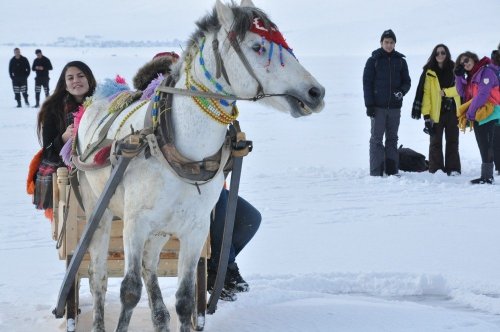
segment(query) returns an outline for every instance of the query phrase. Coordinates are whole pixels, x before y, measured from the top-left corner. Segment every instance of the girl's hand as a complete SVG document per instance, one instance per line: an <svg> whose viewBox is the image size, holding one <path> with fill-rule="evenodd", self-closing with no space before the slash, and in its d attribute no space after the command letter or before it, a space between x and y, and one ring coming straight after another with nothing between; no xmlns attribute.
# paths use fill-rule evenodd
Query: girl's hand
<svg viewBox="0 0 500 332"><path fill-rule="evenodd" d="M73 124L72 124L68 126L65 131L62 135L62 139L65 144L69 139L69 138L73 137L73 134L74 128Z"/></svg>

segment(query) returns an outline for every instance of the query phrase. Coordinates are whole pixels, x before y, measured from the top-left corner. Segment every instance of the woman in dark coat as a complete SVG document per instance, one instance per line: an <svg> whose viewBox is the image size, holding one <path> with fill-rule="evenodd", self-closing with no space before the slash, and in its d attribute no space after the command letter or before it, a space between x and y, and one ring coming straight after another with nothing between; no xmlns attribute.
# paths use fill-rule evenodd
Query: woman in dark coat
<svg viewBox="0 0 500 332"><path fill-rule="evenodd" d="M96 81L90 68L84 63L80 61L72 61L65 65L59 78L53 94L45 100L38 115L37 124L37 131L38 137L43 149L42 158L36 177L36 182L33 202L37 209L52 209L52 175L63 163L60 154L62 147L73 135L73 120L74 114L83 103L83 101L94 93L96 86Z"/></svg>

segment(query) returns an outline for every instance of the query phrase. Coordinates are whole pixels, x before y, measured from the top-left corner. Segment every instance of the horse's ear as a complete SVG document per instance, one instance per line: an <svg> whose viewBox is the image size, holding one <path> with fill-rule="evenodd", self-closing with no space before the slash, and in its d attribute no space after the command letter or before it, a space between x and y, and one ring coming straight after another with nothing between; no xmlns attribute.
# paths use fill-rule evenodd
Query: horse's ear
<svg viewBox="0 0 500 332"><path fill-rule="evenodd" d="M216 0L216 2L215 6L218 18L220 23L226 30L226 31L230 31L234 20L234 16L231 8L228 6L224 4L219 0Z"/></svg>
<svg viewBox="0 0 500 332"><path fill-rule="evenodd" d="M255 6L252 1L253 0L242 0L240 6L243 7L255 7Z"/></svg>

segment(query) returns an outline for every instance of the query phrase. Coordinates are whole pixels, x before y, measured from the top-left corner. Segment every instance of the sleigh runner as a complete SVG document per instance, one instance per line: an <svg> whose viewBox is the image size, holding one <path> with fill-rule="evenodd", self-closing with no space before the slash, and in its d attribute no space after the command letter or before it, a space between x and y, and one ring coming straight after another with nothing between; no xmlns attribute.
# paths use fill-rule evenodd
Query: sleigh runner
<svg viewBox="0 0 500 332"><path fill-rule="evenodd" d="M83 233L87 222L85 214L78 202L75 194L69 183L69 176L67 167L61 167L53 177L53 203L52 238L56 241L59 259L69 264L78 242ZM210 256L210 247L208 238L198 263L197 271L195 299L196 307L192 315L192 328L197 331L202 331L204 327L207 304L207 287L206 283L207 267L207 260ZM107 272L109 277L116 277L120 278L124 276L125 258L123 247L123 220L114 217L111 228L107 262ZM86 253L78 270L75 280L66 300L65 315L67 323L67 332L76 331L80 312L79 303L79 295L80 279L89 277L90 255ZM172 236L161 251L159 260L157 273L159 277L176 277L178 272L179 240ZM158 236L166 236L166 234L158 234Z"/></svg>

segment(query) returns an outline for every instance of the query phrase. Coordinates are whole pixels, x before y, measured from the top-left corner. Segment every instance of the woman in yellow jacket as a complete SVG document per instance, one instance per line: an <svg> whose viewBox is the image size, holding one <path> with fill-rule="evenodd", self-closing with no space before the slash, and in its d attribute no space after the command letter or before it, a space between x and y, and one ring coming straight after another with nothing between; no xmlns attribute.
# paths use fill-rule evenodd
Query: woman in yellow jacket
<svg viewBox="0 0 500 332"><path fill-rule="evenodd" d="M423 68L425 72L425 79L423 91L422 106L422 113L425 123L424 131L430 135L429 156L429 172L434 173L441 170L449 175L459 175L461 172L461 166L459 152L459 135L458 120L456 114L456 110L460 105L460 97L455 87L455 81L453 71L454 65L448 47L443 44L438 44L434 49L426 64ZM443 155L443 132L446 140L444 158Z"/></svg>

